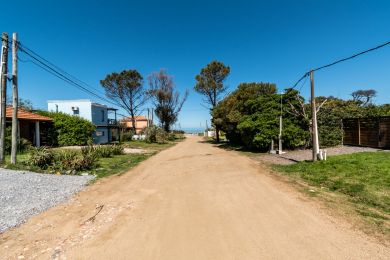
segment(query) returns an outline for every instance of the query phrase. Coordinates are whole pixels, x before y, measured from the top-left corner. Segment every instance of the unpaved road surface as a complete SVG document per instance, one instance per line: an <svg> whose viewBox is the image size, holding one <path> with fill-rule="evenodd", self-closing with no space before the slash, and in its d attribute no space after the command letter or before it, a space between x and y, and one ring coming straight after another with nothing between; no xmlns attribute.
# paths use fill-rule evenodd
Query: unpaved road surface
<svg viewBox="0 0 390 260"><path fill-rule="evenodd" d="M270 177L263 168L248 158L214 147L210 144L202 143L200 138L189 136L185 141L152 157L124 175L107 178L89 187L74 197L71 202L56 207L34 217L18 228L6 232L0 236L0 258L49 259L171 259L309 259L388 259L390 255L389 248L348 227L343 220L339 220L329 216L316 204L282 183ZM97 214L92 220L87 220Z"/></svg>

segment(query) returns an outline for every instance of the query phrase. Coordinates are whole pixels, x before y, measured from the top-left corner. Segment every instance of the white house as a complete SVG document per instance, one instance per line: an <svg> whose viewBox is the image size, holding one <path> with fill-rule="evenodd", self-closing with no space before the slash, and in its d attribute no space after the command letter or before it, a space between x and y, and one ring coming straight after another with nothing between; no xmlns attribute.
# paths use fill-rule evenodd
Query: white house
<svg viewBox="0 0 390 260"><path fill-rule="evenodd" d="M96 126L96 130L93 136L94 143L98 144L107 143L118 140L119 133L119 129L116 118L116 109L108 107L104 105L93 102L90 100L47 100L48 106L48 111L53 112L60 112L65 113L70 115L79 116L91 122ZM109 113L114 111L114 119L109 119Z"/></svg>

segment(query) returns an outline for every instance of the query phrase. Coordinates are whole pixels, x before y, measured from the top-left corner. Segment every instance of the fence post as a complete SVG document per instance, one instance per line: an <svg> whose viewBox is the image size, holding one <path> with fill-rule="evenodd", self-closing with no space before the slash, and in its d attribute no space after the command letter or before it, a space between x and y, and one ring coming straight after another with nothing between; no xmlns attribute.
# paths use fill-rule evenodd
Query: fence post
<svg viewBox="0 0 390 260"><path fill-rule="evenodd" d="M360 147L361 143L361 135L360 122L360 118L358 118L358 144Z"/></svg>

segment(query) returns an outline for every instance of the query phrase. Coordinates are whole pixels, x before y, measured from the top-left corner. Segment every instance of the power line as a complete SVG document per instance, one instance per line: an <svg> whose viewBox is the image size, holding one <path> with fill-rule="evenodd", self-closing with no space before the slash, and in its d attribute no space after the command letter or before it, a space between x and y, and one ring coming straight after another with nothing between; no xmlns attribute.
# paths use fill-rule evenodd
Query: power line
<svg viewBox="0 0 390 260"><path fill-rule="evenodd" d="M105 94L101 92L97 89L91 86L85 82L67 72L58 66L54 64L34 51L23 44L19 41L18 40L18 45L26 50L27 50L34 55L45 62L64 74L76 81L89 87L101 94L103 95Z"/></svg>
<svg viewBox="0 0 390 260"><path fill-rule="evenodd" d="M389 41L385 43L369 49L358 53L353 55L346 58L341 59L323 66L317 68L312 71L317 71L331 66L335 65L344 61L346 61L357 57L364 54L381 48L385 46L390 44L390 41Z"/></svg>
<svg viewBox="0 0 390 260"><path fill-rule="evenodd" d="M80 82L82 82L83 81L77 79L77 78L66 72L63 73L58 71L59 70L63 71L62 69L58 69L58 67L49 62L44 62L47 61L47 60L38 55L36 55L34 51L34 53L32 53L19 43L19 49L24 53L33 59L34 60L30 60L31 62L53 75L60 79L77 88L99 99L109 103L113 105L118 106L119 105L105 98L100 96L100 95L76 82L72 79L70 77L74 78L75 79ZM69 76L64 75L64 73L68 75L71 75ZM86 83L83 84L87 85Z"/></svg>
<svg viewBox="0 0 390 260"><path fill-rule="evenodd" d="M340 59L330 63L316 68L312 70L311 71L318 71L325 68L330 67L342 62L355 58L359 56L367 53L381 48L386 46L390 44L390 41L386 42L377 46L360 52L352 55L348 57ZM295 89L300 82L304 79L308 77L310 72L308 71L293 85L292 89Z"/></svg>

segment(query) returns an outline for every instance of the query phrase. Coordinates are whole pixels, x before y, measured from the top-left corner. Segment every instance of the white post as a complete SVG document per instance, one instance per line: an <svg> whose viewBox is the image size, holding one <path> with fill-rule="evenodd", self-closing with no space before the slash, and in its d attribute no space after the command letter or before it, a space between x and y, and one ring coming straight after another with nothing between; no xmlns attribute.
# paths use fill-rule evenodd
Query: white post
<svg viewBox="0 0 390 260"><path fill-rule="evenodd" d="M39 121L36 121L35 124L35 131L36 147L40 147L40 130Z"/></svg>

